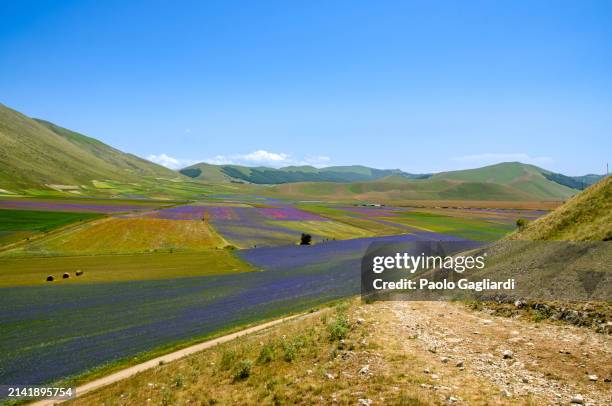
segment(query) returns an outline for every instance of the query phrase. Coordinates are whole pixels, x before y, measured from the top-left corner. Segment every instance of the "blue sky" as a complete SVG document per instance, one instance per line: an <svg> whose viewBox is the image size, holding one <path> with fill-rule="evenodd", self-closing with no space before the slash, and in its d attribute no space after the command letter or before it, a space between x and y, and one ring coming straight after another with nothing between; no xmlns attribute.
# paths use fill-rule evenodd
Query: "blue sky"
<svg viewBox="0 0 612 406"><path fill-rule="evenodd" d="M474 167L499 161L520 160L569 174L603 173L612 148L612 2L608 1L220 1L0 1L0 102L31 116L43 118L94 137L123 150L176 167L201 160L278 166L307 163L318 165L362 164L382 168L399 168L415 173Z"/></svg>

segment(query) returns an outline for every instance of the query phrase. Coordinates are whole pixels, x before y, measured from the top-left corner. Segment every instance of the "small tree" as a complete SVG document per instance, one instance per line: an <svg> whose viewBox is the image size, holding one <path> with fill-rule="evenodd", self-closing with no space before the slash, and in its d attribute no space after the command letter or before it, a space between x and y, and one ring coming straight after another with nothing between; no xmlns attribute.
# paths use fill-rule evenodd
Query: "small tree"
<svg viewBox="0 0 612 406"><path fill-rule="evenodd" d="M310 234L302 233L301 236L300 245L311 245L311 242L312 238Z"/></svg>
<svg viewBox="0 0 612 406"><path fill-rule="evenodd" d="M516 220L516 225L519 231L521 231L525 229L525 228L528 224L528 220L520 218Z"/></svg>

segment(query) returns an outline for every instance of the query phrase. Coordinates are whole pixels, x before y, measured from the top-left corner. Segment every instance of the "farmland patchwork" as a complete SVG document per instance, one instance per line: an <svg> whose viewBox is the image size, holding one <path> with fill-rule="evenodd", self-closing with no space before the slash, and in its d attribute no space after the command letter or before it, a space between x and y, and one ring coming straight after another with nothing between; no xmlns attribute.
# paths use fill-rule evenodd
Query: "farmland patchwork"
<svg viewBox="0 0 612 406"><path fill-rule="evenodd" d="M283 202L256 197L233 196L183 204L159 201L27 199L0 200L0 244L16 243L0 253L0 354L0 382L50 383L148 352L190 342L246 324L309 308L316 304L355 294L359 291L360 259L370 243L377 241L449 240L471 239L485 241L497 238L510 230L516 218L535 218L542 213L474 210L461 211L390 207L369 207ZM311 234L314 246L298 246L302 232Z"/></svg>

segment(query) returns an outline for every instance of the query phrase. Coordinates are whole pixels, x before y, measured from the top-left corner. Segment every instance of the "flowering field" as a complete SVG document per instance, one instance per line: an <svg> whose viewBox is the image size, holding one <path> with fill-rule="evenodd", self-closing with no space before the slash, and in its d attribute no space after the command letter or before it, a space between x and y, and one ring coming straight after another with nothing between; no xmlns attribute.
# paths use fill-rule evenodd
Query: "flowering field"
<svg viewBox="0 0 612 406"><path fill-rule="evenodd" d="M203 337L235 326L306 309L318 303L359 293L360 261L367 246L374 241L404 241L419 238L407 235L399 237L368 238L329 242L309 247L294 246L272 247L238 251L239 257L264 271L260 272L155 280L86 284L47 285L0 288L0 323L3 329L0 338L0 380L4 382L37 383L50 382L87 371L103 364L134 356L142 352ZM430 233L422 238L435 238Z"/></svg>
<svg viewBox="0 0 612 406"><path fill-rule="evenodd" d="M148 210L170 204L168 202L158 201L130 200L94 199L33 199L11 198L9 199L0 199L0 209L12 209L44 211L69 212L100 213L115 213Z"/></svg>
<svg viewBox="0 0 612 406"><path fill-rule="evenodd" d="M0 256L0 382L48 383L86 372L102 365L132 358L140 354L196 340L242 325L310 308L316 304L358 293L361 257L371 242L379 241L446 240L471 239L485 241L497 238L513 228L513 216L524 216L524 212L468 210L455 212L433 209L377 207L346 207L322 204L292 204L277 201L235 202L210 201L167 207L127 202L73 201L14 200L12 204L37 204L37 213L50 214L53 207L64 215L82 215L81 211L96 211L109 216L49 235ZM315 245L296 246L302 232L312 234ZM58 278L52 283L43 282L48 273ZM228 243L245 250L223 249ZM59 278L64 271L73 276L66 280ZM83 276L74 276L76 270L84 270Z"/></svg>
<svg viewBox="0 0 612 406"><path fill-rule="evenodd" d="M209 223L228 243L241 248L250 248L258 246L268 246L289 245L298 243L302 232L311 233L315 242L331 239L357 238L373 235L365 230L331 220L314 213L307 212L286 204L276 204L272 207L256 207L244 204L225 204L219 203L215 205L211 204L185 205L139 214L132 214L127 216L147 217L172 220L203 220Z"/></svg>
<svg viewBox="0 0 612 406"><path fill-rule="evenodd" d="M515 223L518 218L524 218L530 220L536 219L547 212L539 210L511 210L477 209L429 208L377 207L351 207L327 205L311 205L301 204L299 208L339 221L367 229L379 235L389 235L409 232L428 231L481 241L495 241L515 229Z"/></svg>

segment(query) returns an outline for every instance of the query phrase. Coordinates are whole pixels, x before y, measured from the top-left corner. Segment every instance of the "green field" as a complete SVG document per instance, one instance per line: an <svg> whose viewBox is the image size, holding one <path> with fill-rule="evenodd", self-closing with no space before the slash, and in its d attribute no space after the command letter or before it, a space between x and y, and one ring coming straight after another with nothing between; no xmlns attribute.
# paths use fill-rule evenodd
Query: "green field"
<svg viewBox="0 0 612 406"><path fill-rule="evenodd" d="M100 217L100 214L89 213L52 212L48 211L14 210L0 210L0 245L9 244L24 239L28 238L40 233L44 233L52 230L72 223L89 220Z"/></svg>
<svg viewBox="0 0 612 406"><path fill-rule="evenodd" d="M476 219L446 216L427 212L404 212L392 221L414 227L436 232L479 241L494 241L502 237L512 231L515 227L514 225Z"/></svg>
<svg viewBox="0 0 612 406"><path fill-rule="evenodd" d="M353 214L334 207L322 205L305 204L301 204L296 206L301 209L351 226L355 228L363 230L371 236L383 236L390 235L405 234L406 230L400 226L395 226L390 222L380 222L375 219L364 217L358 217Z"/></svg>
<svg viewBox="0 0 612 406"><path fill-rule="evenodd" d="M21 286L44 285L88 284L92 283L166 279L246 272L253 271L254 268L235 257L231 251L214 249L195 253L163 253L120 255L105 255L60 257L6 258L0 260L0 288ZM45 282L48 275L54 276L55 282ZM72 276L68 279L62 279L62 274L66 272ZM77 270L83 271L83 275L78 277L74 276Z"/></svg>

